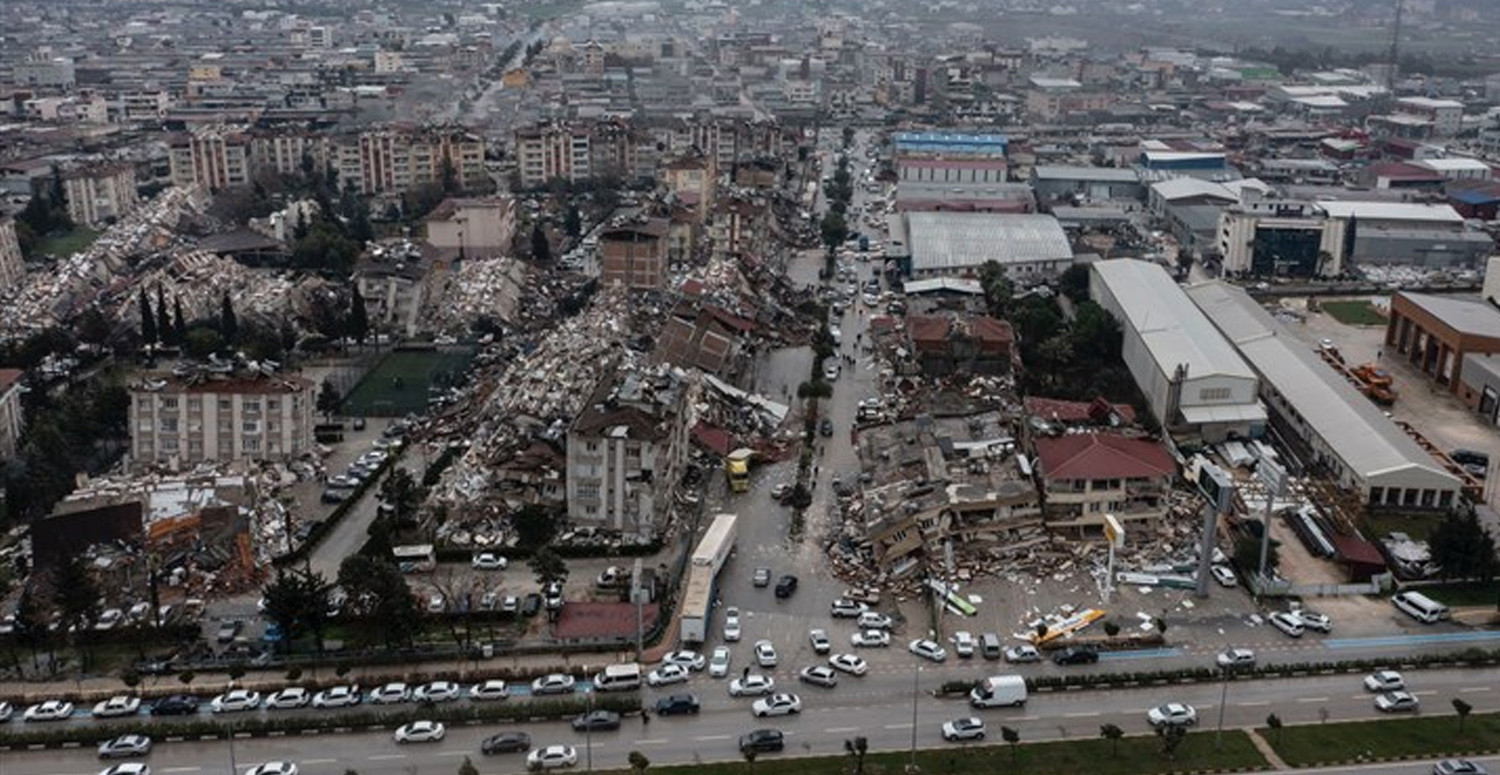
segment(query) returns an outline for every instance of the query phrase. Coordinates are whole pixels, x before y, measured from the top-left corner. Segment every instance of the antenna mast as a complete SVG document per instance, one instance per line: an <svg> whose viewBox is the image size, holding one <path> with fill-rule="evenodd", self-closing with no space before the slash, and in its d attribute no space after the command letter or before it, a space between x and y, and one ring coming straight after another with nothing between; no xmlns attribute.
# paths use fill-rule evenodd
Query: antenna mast
<svg viewBox="0 0 1500 775"><path fill-rule="evenodd" d="M1389 63L1387 74L1387 88L1392 97L1395 92L1395 85L1399 59L1399 46L1403 9L1403 0L1396 0L1392 37L1388 55Z"/></svg>

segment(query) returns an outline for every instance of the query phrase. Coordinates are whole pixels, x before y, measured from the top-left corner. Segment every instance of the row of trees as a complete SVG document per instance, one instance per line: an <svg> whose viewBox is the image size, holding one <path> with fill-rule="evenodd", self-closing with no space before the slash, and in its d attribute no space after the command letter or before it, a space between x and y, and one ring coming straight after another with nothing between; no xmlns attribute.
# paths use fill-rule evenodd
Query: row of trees
<svg viewBox="0 0 1500 775"><path fill-rule="evenodd" d="M123 450L128 430L129 395L123 387L112 379L103 378L85 381L55 395L48 390L34 390L25 394L24 400L27 422L17 454L5 467L5 524L21 523L46 516L58 500L73 490L77 472L98 473L108 468Z"/></svg>
<svg viewBox="0 0 1500 775"><path fill-rule="evenodd" d="M33 185L32 196L27 205L15 218L16 235L23 257L32 257L42 239L50 235L67 232L75 228L68 211L65 190L59 169L55 164L44 186Z"/></svg>

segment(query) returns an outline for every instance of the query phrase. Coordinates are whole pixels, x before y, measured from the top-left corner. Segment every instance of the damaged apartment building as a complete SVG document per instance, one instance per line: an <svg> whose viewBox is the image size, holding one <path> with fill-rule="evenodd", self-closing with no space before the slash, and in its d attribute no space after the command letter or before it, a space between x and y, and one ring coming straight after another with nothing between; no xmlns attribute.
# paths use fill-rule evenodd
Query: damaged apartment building
<svg viewBox="0 0 1500 775"><path fill-rule="evenodd" d="M694 405L697 382L677 369L664 366L648 369L622 368L601 378L590 400L568 428L566 448L566 499L569 519L574 526L596 526L648 541L661 533L673 509L672 489L681 477L689 452L690 407Z"/></svg>
<svg viewBox="0 0 1500 775"><path fill-rule="evenodd" d="M966 546L1003 554L1046 541L1041 502L1033 482L1030 460L1018 453L1017 421L996 410L966 417L936 417L931 415L861 430L858 449L871 481L864 491L865 534L873 560L881 572L898 578L916 571L927 556L942 556L948 546Z"/></svg>

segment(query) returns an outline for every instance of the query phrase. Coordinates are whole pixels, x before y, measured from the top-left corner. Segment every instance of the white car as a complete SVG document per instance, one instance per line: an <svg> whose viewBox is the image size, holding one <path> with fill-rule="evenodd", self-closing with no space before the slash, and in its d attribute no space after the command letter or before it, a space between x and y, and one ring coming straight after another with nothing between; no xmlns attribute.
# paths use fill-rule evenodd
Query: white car
<svg viewBox="0 0 1500 775"><path fill-rule="evenodd" d="M731 653L729 647L720 645L716 646L709 661L709 666L708 670L711 677L718 678L726 677L731 663Z"/></svg>
<svg viewBox="0 0 1500 775"><path fill-rule="evenodd" d="M738 642L741 638L741 634L740 613L738 607L731 607L726 610L723 631L723 639L727 642Z"/></svg>
<svg viewBox="0 0 1500 775"><path fill-rule="evenodd" d="M883 630L872 630L855 631L851 636L851 644L856 647L887 647L890 643L890 634Z"/></svg>
<svg viewBox="0 0 1500 775"><path fill-rule="evenodd" d="M97 718L108 718L134 715L139 711L141 699L126 695L119 695L98 703L93 708L92 715Z"/></svg>
<svg viewBox="0 0 1500 775"><path fill-rule="evenodd" d="M469 700L474 701L495 701L508 699L508 685L504 680L492 679L471 686L468 692Z"/></svg>
<svg viewBox="0 0 1500 775"><path fill-rule="evenodd" d="M314 708L321 709L348 707L358 705L362 699L358 685L345 685L330 688L316 694L313 699L312 704Z"/></svg>
<svg viewBox="0 0 1500 775"><path fill-rule="evenodd" d="M1305 626L1297 615L1291 612L1279 611L1271 614L1268 618L1274 627L1290 637L1299 638L1304 634Z"/></svg>
<svg viewBox="0 0 1500 775"><path fill-rule="evenodd" d="M832 689L837 683L837 673L830 667L822 665L814 665L803 668L799 673L799 679L803 682Z"/></svg>
<svg viewBox="0 0 1500 775"><path fill-rule="evenodd" d="M108 740L100 744L98 751L98 757L102 759L132 757L149 755L152 747L152 738L143 735L129 734Z"/></svg>
<svg viewBox="0 0 1500 775"><path fill-rule="evenodd" d="M14 707L8 702L0 701L0 722L9 721L14 712Z"/></svg>
<svg viewBox="0 0 1500 775"><path fill-rule="evenodd" d="M394 738L397 743L436 742L441 741L444 737L446 732L445 727L441 722L425 720L419 720L404 725L396 730Z"/></svg>
<svg viewBox="0 0 1500 775"><path fill-rule="evenodd" d="M664 663L649 673L646 680L649 686L657 687L686 682L690 677L691 673L687 668L679 664L671 663Z"/></svg>
<svg viewBox="0 0 1500 775"><path fill-rule="evenodd" d="M210 706L213 713L227 713L249 711L257 708L261 705L262 698L259 692L243 689L236 689L219 695L211 702Z"/></svg>
<svg viewBox="0 0 1500 775"><path fill-rule="evenodd" d="M822 629L813 629L809 631L809 642L815 653L820 655L828 653L831 649L831 644L826 632Z"/></svg>
<svg viewBox="0 0 1500 775"><path fill-rule="evenodd" d="M871 629L886 630L893 628L894 622L890 616L877 612L871 611L867 611L860 614L856 623L859 628L867 630Z"/></svg>
<svg viewBox="0 0 1500 775"><path fill-rule="evenodd" d="M309 704L312 700L312 695L307 689L300 687L286 687L266 697L265 705L266 709L292 709L301 708Z"/></svg>
<svg viewBox="0 0 1500 775"><path fill-rule="evenodd" d="M482 552L474 555L471 560L471 567L476 570L505 570L508 566L508 559L501 555L491 552Z"/></svg>
<svg viewBox="0 0 1500 775"><path fill-rule="evenodd" d="M1041 655L1039 651L1035 646L1028 644L1022 644L1009 647L1004 650L1004 661L1014 663L1028 663L1041 661Z"/></svg>
<svg viewBox="0 0 1500 775"><path fill-rule="evenodd" d="M1242 648L1230 648L1218 654L1216 658L1217 665L1221 668L1241 668L1254 666L1256 659L1253 650Z"/></svg>
<svg viewBox="0 0 1500 775"><path fill-rule="evenodd" d="M949 742L961 740L983 740L985 736L985 725L981 719L974 717L964 717L945 722L942 726L942 737Z"/></svg>
<svg viewBox="0 0 1500 775"><path fill-rule="evenodd" d="M1404 678L1401 673L1389 670L1382 670L1365 677L1363 683L1367 691L1378 692L1387 692L1405 690Z"/></svg>
<svg viewBox="0 0 1500 775"><path fill-rule="evenodd" d="M1318 612L1301 610L1295 613L1306 628L1315 630L1325 633L1330 633L1332 628L1331 618L1324 614Z"/></svg>
<svg viewBox="0 0 1500 775"><path fill-rule="evenodd" d="M447 702L457 700L463 692L458 684L446 681L437 681L429 683L417 688L412 695L412 699L416 702Z"/></svg>
<svg viewBox="0 0 1500 775"><path fill-rule="evenodd" d="M101 771L98 775L151 775L151 770L149 766L142 762L125 762L116 764Z"/></svg>
<svg viewBox="0 0 1500 775"><path fill-rule="evenodd" d="M764 668L771 668L777 665L777 655L771 640L764 640L757 641L754 647L755 654L758 665Z"/></svg>
<svg viewBox="0 0 1500 775"><path fill-rule="evenodd" d="M755 673L748 673L739 678L732 680L728 690L731 697L752 696L761 696L770 694L774 689L775 683L772 677Z"/></svg>
<svg viewBox="0 0 1500 775"><path fill-rule="evenodd" d="M802 706L801 700L797 695L788 693L779 693L755 701L752 706L752 712L754 716L762 718L771 716L790 715L800 713Z"/></svg>
<svg viewBox="0 0 1500 775"><path fill-rule="evenodd" d="M121 609L115 608L110 608L102 612L94 625L95 631L109 631L113 629L125 620L125 614Z"/></svg>
<svg viewBox="0 0 1500 775"><path fill-rule="evenodd" d="M956 631L953 636L953 641L957 655L962 658L972 658L975 652L976 643L975 639L971 633L967 631Z"/></svg>
<svg viewBox="0 0 1500 775"><path fill-rule="evenodd" d="M245 775L298 775L299 769L295 763L284 761L272 761L257 766L249 770Z"/></svg>
<svg viewBox="0 0 1500 775"><path fill-rule="evenodd" d="M922 658L935 662L945 662L947 654L946 650L939 644L934 641L926 639L915 639L910 642L908 648L911 653Z"/></svg>
<svg viewBox="0 0 1500 775"><path fill-rule="evenodd" d="M66 719L72 714L74 707L73 703L60 700L48 700L27 708L23 715L24 720L28 722L53 721Z"/></svg>
<svg viewBox="0 0 1500 775"><path fill-rule="evenodd" d="M371 704L397 704L406 702L411 699L411 693L409 688L406 684L399 682L394 682L385 684L374 689L368 694Z"/></svg>
<svg viewBox="0 0 1500 775"><path fill-rule="evenodd" d="M861 676L865 675L869 669L865 660L855 654L842 653L831 656L828 661L833 668L852 675Z"/></svg>
<svg viewBox="0 0 1500 775"><path fill-rule="evenodd" d="M868 611L868 607L866 604L845 598L838 598L833 601L831 605L831 615L836 618L856 618Z"/></svg>
<svg viewBox="0 0 1500 775"><path fill-rule="evenodd" d="M1419 705L1418 698L1405 691L1392 691L1379 695L1375 700L1375 707L1381 711L1390 713L1401 712L1415 712Z"/></svg>
<svg viewBox="0 0 1500 775"><path fill-rule="evenodd" d="M1190 705L1179 703L1169 703L1149 709L1147 716L1148 722L1152 727L1181 726L1194 726L1197 722L1197 716L1195 708Z"/></svg>
<svg viewBox="0 0 1500 775"><path fill-rule="evenodd" d="M1237 587L1238 581L1236 576L1232 569L1225 565L1220 565L1216 564L1211 566L1210 571L1215 580L1222 586L1228 588Z"/></svg>
<svg viewBox="0 0 1500 775"><path fill-rule="evenodd" d="M549 674L533 680L531 687L532 695L566 694L574 692L576 682L572 675L565 674Z"/></svg>
<svg viewBox="0 0 1500 775"><path fill-rule="evenodd" d="M562 768L575 766L578 759L576 751L573 747L565 745L553 745L531 751L527 757L527 766L529 770L534 771Z"/></svg>
<svg viewBox="0 0 1500 775"><path fill-rule="evenodd" d="M698 652L687 650L668 652L662 659L662 664L678 664L695 672L704 670L706 663L706 658Z"/></svg>

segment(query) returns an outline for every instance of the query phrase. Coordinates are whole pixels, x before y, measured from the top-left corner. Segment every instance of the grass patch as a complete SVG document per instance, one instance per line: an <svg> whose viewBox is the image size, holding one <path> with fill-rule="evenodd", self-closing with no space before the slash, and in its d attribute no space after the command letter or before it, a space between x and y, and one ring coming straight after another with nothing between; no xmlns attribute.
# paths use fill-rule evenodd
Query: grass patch
<svg viewBox="0 0 1500 775"><path fill-rule="evenodd" d="M1392 514L1377 514L1365 517L1366 534L1372 536L1373 540L1378 540L1392 532L1404 532L1415 541L1426 541L1439 522L1440 517L1430 516L1411 516Z"/></svg>
<svg viewBox="0 0 1500 775"><path fill-rule="evenodd" d="M1119 740L1117 752L1108 741L1100 739L1061 741L1018 745L1015 750L993 740L1001 735L998 724L990 729L986 744L954 745L945 749L917 751L916 761L922 772L932 775L992 775L996 773L1020 773L1026 775L1151 775L1158 773L1212 770L1265 769L1269 766L1242 731L1225 731L1222 750L1215 750L1213 731L1190 734L1170 760L1161 753L1160 742L1155 736L1129 737ZM650 772L677 775L846 775L853 770L849 756L786 758L798 751L797 737L790 739L787 754L761 754L751 766L742 761L650 767ZM865 757L865 775L896 775L903 772L911 757L908 752L872 752Z"/></svg>
<svg viewBox="0 0 1500 775"><path fill-rule="evenodd" d="M51 236L41 241L37 247L38 253L55 255L61 257L66 257L85 250L97 239L100 233L84 227L76 227L67 233Z"/></svg>
<svg viewBox="0 0 1500 775"><path fill-rule="evenodd" d="M396 417L427 410L430 386L442 386L459 374L473 357L473 351L397 350L386 354L376 366L364 376L347 398L342 410L345 415Z"/></svg>
<svg viewBox="0 0 1500 775"><path fill-rule="evenodd" d="M1342 323L1355 326L1363 326L1386 325L1386 318L1377 311L1368 301L1363 300L1323 301L1321 305L1323 311Z"/></svg>
<svg viewBox="0 0 1500 775"><path fill-rule="evenodd" d="M1451 711L1448 698L1435 697L1423 703L1434 715L1355 722L1290 726L1278 731L1263 729L1258 731L1290 766L1299 767L1360 757L1381 757L1458 755L1500 748L1500 714L1471 715L1464 724L1461 733L1458 719Z"/></svg>
<svg viewBox="0 0 1500 775"><path fill-rule="evenodd" d="M1479 606L1494 607L1500 599L1500 584L1492 583L1459 583L1435 587L1424 587L1420 591L1424 594L1450 606Z"/></svg>

